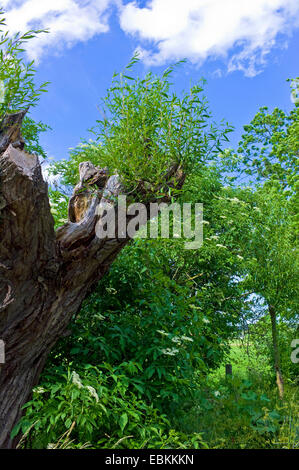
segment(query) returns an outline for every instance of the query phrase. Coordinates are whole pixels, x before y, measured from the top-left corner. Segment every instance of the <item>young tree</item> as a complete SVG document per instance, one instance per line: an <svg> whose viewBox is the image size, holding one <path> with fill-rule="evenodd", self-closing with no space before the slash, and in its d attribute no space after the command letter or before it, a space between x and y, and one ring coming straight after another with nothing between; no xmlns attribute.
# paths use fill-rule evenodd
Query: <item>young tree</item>
<svg viewBox="0 0 299 470"><path fill-rule="evenodd" d="M271 114L266 107L261 108L250 124L244 127L245 132L239 145L237 152L227 151L224 155L224 160L228 165L227 167L248 176L247 183L253 190L240 196L249 204L243 208L247 216L247 240L243 244L243 248L247 261L246 266L247 274L246 283L250 291L254 292L264 300L271 319L272 338L276 379L280 398L284 398L283 379L280 364L280 359L277 323L279 317L295 318L298 311L298 277L299 273L297 240L298 232L298 174L299 130L298 124L299 110L298 101L295 106L288 114L276 107Z"/></svg>
<svg viewBox="0 0 299 470"><path fill-rule="evenodd" d="M252 224L253 229L247 252L251 258L248 265L249 271L247 282L257 294L264 299L271 321L274 364L279 395L282 400L284 394L283 377L281 366L277 325L278 319L288 319L297 318L299 301L298 294L299 268L298 259L298 249L296 245L296 241L290 207L291 203L287 200L273 187L271 191L262 189L257 192L256 197L258 202Z"/></svg>

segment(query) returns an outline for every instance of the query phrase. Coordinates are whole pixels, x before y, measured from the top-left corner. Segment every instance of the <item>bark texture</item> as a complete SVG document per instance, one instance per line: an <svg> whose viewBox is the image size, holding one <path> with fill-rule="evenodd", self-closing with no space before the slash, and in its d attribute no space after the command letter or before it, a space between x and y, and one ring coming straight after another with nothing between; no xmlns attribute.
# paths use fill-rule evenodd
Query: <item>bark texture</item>
<svg viewBox="0 0 299 470"><path fill-rule="evenodd" d="M272 338L273 347L274 353L274 364L276 376L276 381L278 389L280 399L283 400L284 394L284 383L281 370L280 359L280 353L278 339L277 327L276 314L276 310L273 305L269 305L269 312L271 320Z"/></svg>
<svg viewBox="0 0 299 470"><path fill-rule="evenodd" d="M64 333L73 315L79 310L83 300L108 270L111 264L121 250L128 242L130 238L97 238L95 231L96 224L101 222L99 207L104 204L114 206L115 197L125 192L117 175L108 176L108 170L95 167L88 161L80 165L80 182L76 187L69 206L69 221L55 232L53 218L50 211L47 183L44 182L38 157L25 152L23 139L20 134L20 128L25 112L7 117L0 126L0 339L4 340L6 363L0 365L0 448L14 448L19 439L10 440L11 430L20 418L22 405L30 399L32 388L38 383L39 377L51 348ZM165 186L183 186L184 175L178 164L174 164L165 175Z"/></svg>

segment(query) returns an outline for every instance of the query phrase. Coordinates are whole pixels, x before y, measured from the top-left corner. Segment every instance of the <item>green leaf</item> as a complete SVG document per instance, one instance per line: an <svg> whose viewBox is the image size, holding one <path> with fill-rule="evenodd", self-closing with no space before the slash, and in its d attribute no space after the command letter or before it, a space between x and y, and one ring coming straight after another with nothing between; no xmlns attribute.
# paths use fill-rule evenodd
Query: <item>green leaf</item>
<svg viewBox="0 0 299 470"><path fill-rule="evenodd" d="M128 422L128 415L125 413L123 413L120 418L119 422L121 430L124 431L125 428Z"/></svg>
<svg viewBox="0 0 299 470"><path fill-rule="evenodd" d="M69 417L65 422L65 425L67 429L69 429L72 423L72 421Z"/></svg>

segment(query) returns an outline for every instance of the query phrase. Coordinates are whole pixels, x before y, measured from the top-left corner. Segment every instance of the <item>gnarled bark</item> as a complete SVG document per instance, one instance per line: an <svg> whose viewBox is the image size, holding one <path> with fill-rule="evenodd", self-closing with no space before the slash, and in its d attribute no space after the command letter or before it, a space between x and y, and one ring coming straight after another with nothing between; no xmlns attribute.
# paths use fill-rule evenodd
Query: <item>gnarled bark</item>
<svg viewBox="0 0 299 470"><path fill-rule="evenodd" d="M75 189L69 208L69 222L55 231L48 198L48 186L43 180L38 157L25 152L20 134L20 127L25 113L20 113L5 120L4 126L0 127L0 307L0 339L4 340L6 362L0 366L0 448L14 448L18 439L10 440L11 430L20 418L22 405L29 400L32 389L38 382L39 377L51 348L64 333L71 318L80 308L83 300L105 273L122 248L128 243L129 238L97 238L95 231L96 225L100 220L100 213L97 209L100 204L114 204L115 197L124 191L117 174L108 177L107 170L94 167L89 163L81 164L79 185ZM165 175L165 184L183 186L184 174L176 163Z"/></svg>

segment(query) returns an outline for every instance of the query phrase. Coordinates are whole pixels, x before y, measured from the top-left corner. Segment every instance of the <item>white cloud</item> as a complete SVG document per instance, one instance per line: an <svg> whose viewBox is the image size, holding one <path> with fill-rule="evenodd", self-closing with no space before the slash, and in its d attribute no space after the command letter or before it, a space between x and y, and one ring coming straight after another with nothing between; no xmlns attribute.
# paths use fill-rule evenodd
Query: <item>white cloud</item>
<svg viewBox="0 0 299 470"><path fill-rule="evenodd" d="M266 57L273 47L278 45L279 33L290 34L293 28L299 27L299 0L151 0L142 8L138 6L138 2L130 2L123 6L120 15L120 24L124 31L136 35L141 39L140 49L143 60L149 64L162 64L170 60L175 60L187 57L194 63L200 64L209 57L216 58L225 58L228 62L228 71L243 70L246 75L255 76L265 63ZM146 46L142 47L144 42Z"/></svg>
<svg viewBox="0 0 299 470"><path fill-rule="evenodd" d="M108 20L110 11L109 7L115 0L12 0L2 6L6 7L5 12L6 22L10 31L14 33L19 31L24 32L30 29L42 29L49 28L51 34L42 34L36 39L30 41L27 49L27 53L30 59L38 60L49 48L58 50L71 46L77 42L88 40L97 34L107 32L109 29Z"/></svg>
<svg viewBox="0 0 299 470"><path fill-rule="evenodd" d="M0 0L0 5L6 9L7 24L12 32L23 31L33 28L50 28L50 34L44 34L29 42L27 51L30 59L38 60L49 51L55 52L79 42L88 40L98 34L107 32L109 28L109 17L112 5L118 5L120 26L126 33L135 35L139 40L139 48L143 60L148 64L161 64L186 57L198 66L209 58L222 58L227 64L228 71L242 70L247 76L255 76L264 66L269 52L275 47L285 47L285 37L292 32L294 28L299 26L299 0L147 0L142 8L141 1L121 0Z"/></svg>

